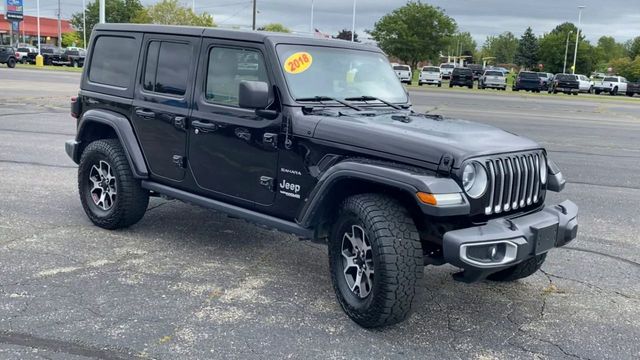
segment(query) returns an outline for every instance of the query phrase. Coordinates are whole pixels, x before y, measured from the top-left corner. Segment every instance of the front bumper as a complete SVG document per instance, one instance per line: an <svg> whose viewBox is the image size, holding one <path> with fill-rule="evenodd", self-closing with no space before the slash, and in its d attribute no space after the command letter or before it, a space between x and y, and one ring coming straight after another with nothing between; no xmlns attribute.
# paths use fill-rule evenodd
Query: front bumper
<svg viewBox="0 0 640 360"><path fill-rule="evenodd" d="M468 282L478 281L493 273L512 266L537 255L545 253L555 247L561 247L576 238L578 226L577 219L578 207L572 202L567 200L557 205L545 206L542 210L516 218L501 218L490 220L484 225L445 232L443 239L443 254L445 261L464 270L461 280ZM491 249L491 245L498 245L499 252L494 259L482 250Z"/></svg>

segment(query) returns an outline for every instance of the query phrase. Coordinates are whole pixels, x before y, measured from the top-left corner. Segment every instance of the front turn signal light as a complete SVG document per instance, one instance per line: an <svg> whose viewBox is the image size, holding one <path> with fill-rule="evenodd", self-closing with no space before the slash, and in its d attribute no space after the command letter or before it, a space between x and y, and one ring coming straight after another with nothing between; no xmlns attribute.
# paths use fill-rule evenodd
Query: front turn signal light
<svg viewBox="0 0 640 360"><path fill-rule="evenodd" d="M416 195L421 202L428 205L437 206L447 206L464 204L464 199L460 193L434 194L422 192L418 192Z"/></svg>

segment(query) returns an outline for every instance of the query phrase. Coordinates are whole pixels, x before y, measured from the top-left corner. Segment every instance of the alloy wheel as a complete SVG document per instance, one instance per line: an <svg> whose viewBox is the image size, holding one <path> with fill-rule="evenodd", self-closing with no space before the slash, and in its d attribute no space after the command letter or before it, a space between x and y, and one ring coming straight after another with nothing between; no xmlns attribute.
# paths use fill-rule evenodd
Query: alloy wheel
<svg viewBox="0 0 640 360"><path fill-rule="evenodd" d="M106 161L100 160L98 164L93 165L89 173L89 179L91 188L90 193L92 199L95 205L106 212L111 209L116 201L117 189L116 179L112 172L112 168Z"/></svg>
<svg viewBox="0 0 640 360"><path fill-rule="evenodd" d="M372 291L374 276L374 269L372 248L363 228L357 225L352 225L351 230L344 233L341 248L343 268L343 272L348 286L355 295L362 299L366 298Z"/></svg>

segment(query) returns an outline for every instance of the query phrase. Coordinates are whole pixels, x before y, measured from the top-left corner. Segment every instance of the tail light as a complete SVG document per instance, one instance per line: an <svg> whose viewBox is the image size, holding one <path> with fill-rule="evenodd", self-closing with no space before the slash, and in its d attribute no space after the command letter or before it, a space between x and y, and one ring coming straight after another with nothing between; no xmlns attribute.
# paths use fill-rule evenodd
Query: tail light
<svg viewBox="0 0 640 360"><path fill-rule="evenodd" d="M77 119L79 117L80 111L80 102L78 97L76 96L75 96L71 98L71 115L72 117Z"/></svg>

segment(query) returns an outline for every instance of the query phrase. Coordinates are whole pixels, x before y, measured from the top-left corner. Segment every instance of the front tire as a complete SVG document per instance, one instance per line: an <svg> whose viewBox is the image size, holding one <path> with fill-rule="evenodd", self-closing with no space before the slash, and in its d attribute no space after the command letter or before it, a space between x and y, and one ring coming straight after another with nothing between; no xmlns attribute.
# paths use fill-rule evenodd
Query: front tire
<svg viewBox="0 0 640 360"><path fill-rule="evenodd" d="M528 277L538 271L546 260L547 253L546 253L533 257L520 263L508 268L492 274L488 276L489 280L501 282L507 282L514 281L519 279Z"/></svg>
<svg viewBox="0 0 640 360"><path fill-rule="evenodd" d="M410 314L416 293L416 285L423 275L423 263L421 243L417 229L406 208L392 198L378 194L360 194L346 199L342 205L329 239L329 257L332 282L338 301L345 312L351 319L363 327L370 328L391 325L405 320Z"/></svg>
<svg viewBox="0 0 640 360"><path fill-rule="evenodd" d="M15 68L16 64L16 60L14 58L10 58L8 59L6 65L7 63L8 68Z"/></svg>
<svg viewBox="0 0 640 360"><path fill-rule="evenodd" d="M107 229L115 229L128 227L138 222L145 214L149 200L149 192L141 187L140 181L134 178L129 163L119 140L115 139L102 139L90 143L83 152L79 165L78 176L78 183L81 202L85 212L89 218L95 225Z"/></svg>

